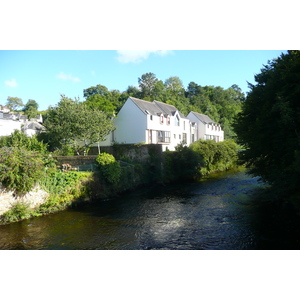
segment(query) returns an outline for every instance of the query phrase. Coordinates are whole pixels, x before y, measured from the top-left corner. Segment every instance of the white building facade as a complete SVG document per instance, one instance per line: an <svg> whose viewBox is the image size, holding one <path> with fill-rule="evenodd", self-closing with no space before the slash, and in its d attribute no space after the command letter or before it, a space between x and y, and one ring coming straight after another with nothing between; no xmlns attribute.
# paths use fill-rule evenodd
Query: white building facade
<svg viewBox="0 0 300 300"><path fill-rule="evenodd" d="M40 115L36 118L29 121L28 120L26 115L22 115L18 113L16 114L8 112L0 108L0 137L3 136L8 136L12 134L15 130L23 131L26 135L30 137L46 129L41 124L43 121L42 116Z"/></svg>
<svg viewBox="0 0 300 300"><path fill-rule="evenodd" d="M103 146L108 145L114 142L118 143L131 144L143 143L148 144L162 144L163 151L168 149L173 151L178 144L183 143L188 145L195 140L195 136L197 132L196 125L186 118L172 105L156 101L151 102L139 99L133 97L129 97L119 112L114 122L116 129L107 139L106 141L99 144Z"/></svg>
<svg viewBox="0 0 300 300"><path fill-rule="evenodd" d="M107 137L105 141L100 142L100 146L109 146L114 143L125 144L136 144L140 143L151 144L161 144L163 151L168 150L173 151L177 145L183 143L188 146L192 143L200 139L207 140L211 139L219 142L224 140L224 133L219 124L211 120L208 116L193 112L190 112L186 118L175 106L157 101L150 102L132 97L129 97L114 120L115 130Z"/></svg>
<svg viewBox="0 0 300 300"><path fill-rule="evenodd" d="M212 120L206 115L191 111L188 115L187 118L191 121L197 124L197 135L198 139L209 140L214 140L218 142L224 141L224 132L219 124L216 123Z"/></svg>

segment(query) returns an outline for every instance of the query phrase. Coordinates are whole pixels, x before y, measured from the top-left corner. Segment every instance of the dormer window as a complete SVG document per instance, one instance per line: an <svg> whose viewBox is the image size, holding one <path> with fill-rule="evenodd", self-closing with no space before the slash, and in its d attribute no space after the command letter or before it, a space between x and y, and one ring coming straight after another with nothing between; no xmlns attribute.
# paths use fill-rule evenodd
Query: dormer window
<svg viewBox="0 0 300 300"><path fill-rule="evenodd" d="M164 117L162 113L160 116L160 123L163 124L164 122Z"/></svg>
<svg viewBox="0 0 300 300"><path fill-rule="evenodd" d="M175 122L175 126L180 126L180 120L178 115L176 115Z"/></svg>

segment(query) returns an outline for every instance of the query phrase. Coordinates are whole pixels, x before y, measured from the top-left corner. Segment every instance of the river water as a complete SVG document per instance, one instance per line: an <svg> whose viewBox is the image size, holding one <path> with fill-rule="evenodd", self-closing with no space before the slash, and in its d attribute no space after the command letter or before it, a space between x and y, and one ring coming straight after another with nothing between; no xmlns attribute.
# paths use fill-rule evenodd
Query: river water
<svg viewBox="0 0 300 300"><path fill-rule="evenodd" d="M270 204L270 199L265 199L257 196L266 187L256 179L245 174L244 170L235 170L208 177L200 182L151 188L144 188L124 194L118 198L103 200L78 206L58 213L0 226L0 249L109 249L159 249L232 250L253 249L300 249L300 228L298 217L286 206Z"/></svg>

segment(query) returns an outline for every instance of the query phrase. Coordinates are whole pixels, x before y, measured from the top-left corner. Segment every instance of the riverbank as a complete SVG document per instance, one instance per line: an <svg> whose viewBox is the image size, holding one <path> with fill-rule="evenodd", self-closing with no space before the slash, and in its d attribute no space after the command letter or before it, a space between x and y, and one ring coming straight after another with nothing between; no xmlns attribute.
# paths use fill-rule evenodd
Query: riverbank
<svg viewBox="0 0 300 300"><path fill-rule="evenodd" d="M194 148L179 145L175 151L162 151L161 145L117 145L114 150L118 162L112 154L102 153L97 156L77 157L61 157L57 158L60 170L48 168L42 177L38 178L41 189L49 193L47 200L42 199L37 207L30 207L24 199L24 195L5 212L0 218L2 223L14 222L19 220L60 211L80 202L98 200L120 196L123 192L146 186L157 184L165 185L177 182L190 182L200 177L211 173L230 169L236 166L237 158L237 145L230 141L218 143L212 141L197 141ZM95 171L84 172L77 171L83 169L90 169ZM81 164L85 165L71 165L71 163ZM210 152L209 156L206 151Z"/></svg>

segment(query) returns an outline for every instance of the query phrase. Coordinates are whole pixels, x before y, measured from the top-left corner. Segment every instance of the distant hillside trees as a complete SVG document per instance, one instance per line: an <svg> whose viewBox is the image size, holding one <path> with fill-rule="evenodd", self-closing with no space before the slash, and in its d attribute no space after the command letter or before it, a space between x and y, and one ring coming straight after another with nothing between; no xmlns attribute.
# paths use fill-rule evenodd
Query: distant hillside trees
<svg viewBox="0 0 300 300"><path fill-rule="evenodd" d="M138 98L149 101L155 100L176 106L185 116L191 111L202 113L207 115L216 122L220 123L224 131L225 138L235 138L235 134L232 127L232 124L235 117L241 110L242 105L245 99L245 96L241 89L234 83L230 88L226 89L219 86L202 86L192 81L188 85L186 89L178 76L172 76L163 81L157 78L155 74L150 72L144 74L138 78L138 87L134 86L130 86L123 92L116 90L109 91L105 86L101 85L93 86L84 90L85 103L90 107L106 112L110 115L117 114L129 96Z"/></svg>

